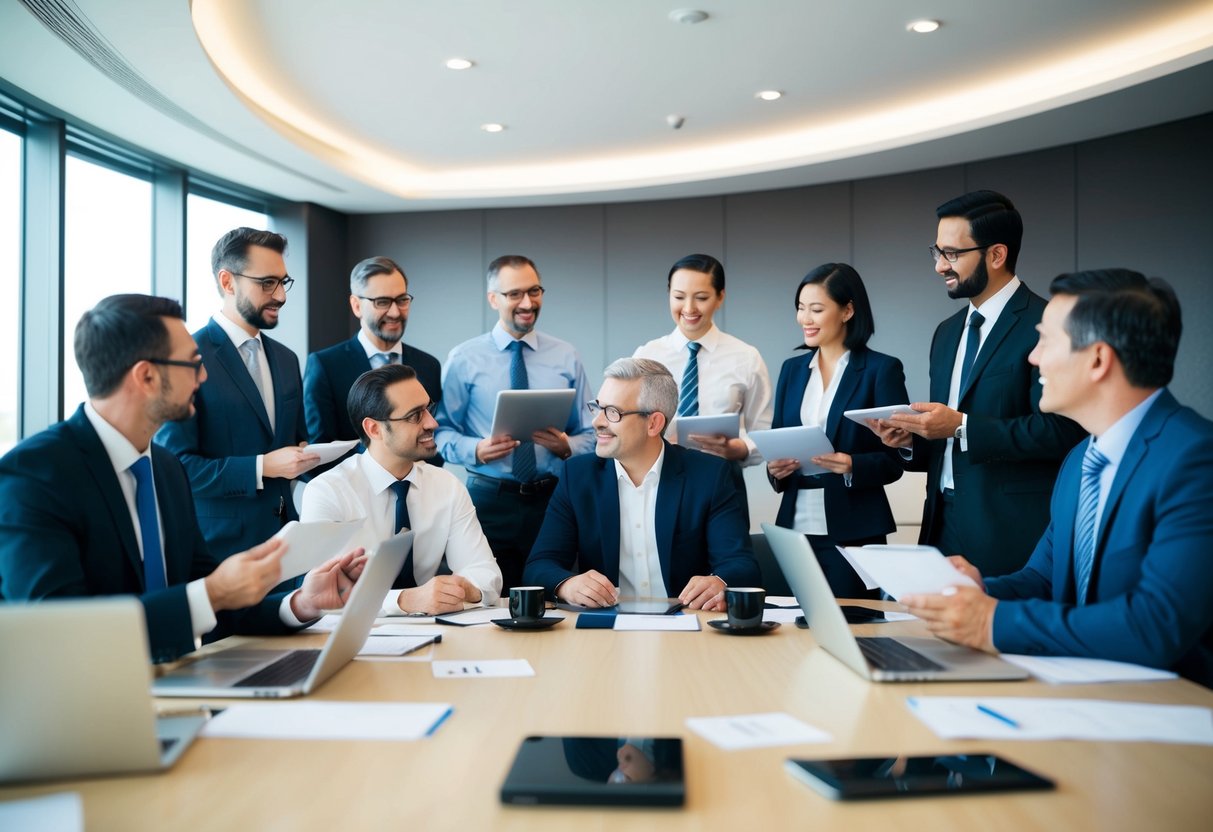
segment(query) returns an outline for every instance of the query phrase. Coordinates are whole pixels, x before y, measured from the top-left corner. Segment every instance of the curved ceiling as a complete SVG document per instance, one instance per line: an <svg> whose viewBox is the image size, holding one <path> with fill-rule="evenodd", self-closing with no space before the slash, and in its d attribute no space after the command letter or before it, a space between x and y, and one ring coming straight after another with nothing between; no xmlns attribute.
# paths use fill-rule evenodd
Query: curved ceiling
<svg viewBox="0 0 1213 832"><path fill-rule="evenodd" d="M353 212L653 198L778 187L905 170L1046 146L1210 110L1213 85L1206 84L1213 61L1213 5L1206 0L1031 0L999 4L956 0L883 0L830 4L788 0L713 0L700 5L709 18L692 26L669 19L675 4L640 0L521 0L510 4L469 0L199 0L165 3L154 0L25 0L1 10L0 72L7 81L116 135L186 164L281 195ZM50 32L47 5L96 38ZM933 34L910 33L908 11L943 22ZM443 62L457 56L475 62L471 69L452 71ZM108 55L103 61L87 57L81 38ZM785 93L770 103L754 96L767 88ZM489 121L506 125L498 134L479 129ZM130 71L116 75L113 57ZM685 120L672 130L669 115Z"/></svg>

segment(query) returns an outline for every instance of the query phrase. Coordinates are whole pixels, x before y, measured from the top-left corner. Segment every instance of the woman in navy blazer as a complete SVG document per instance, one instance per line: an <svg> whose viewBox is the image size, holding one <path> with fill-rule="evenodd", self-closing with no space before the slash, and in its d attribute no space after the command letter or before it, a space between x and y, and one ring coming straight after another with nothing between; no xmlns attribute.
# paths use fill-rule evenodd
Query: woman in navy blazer
<svg viewBox="0 0 1213 832"><path fill-rule="evenodd" d="M883 543L896 526L883 486L900 478L903 468L872 430L843 417L844 411L908 403L903 367L900 360L865 347L875 330L870 303L860 275L848 264L826 263L803 277L795 293L796 318L803 331L806 354L788 359L783 364L776 389L773 428L820 424L836 452L811 459L830 473L811 476L799 475L800 460L770 460L767 473L775 490L783 495L775 523L805 533L837 597L880 597L868 589L834 547Z"/></svg>

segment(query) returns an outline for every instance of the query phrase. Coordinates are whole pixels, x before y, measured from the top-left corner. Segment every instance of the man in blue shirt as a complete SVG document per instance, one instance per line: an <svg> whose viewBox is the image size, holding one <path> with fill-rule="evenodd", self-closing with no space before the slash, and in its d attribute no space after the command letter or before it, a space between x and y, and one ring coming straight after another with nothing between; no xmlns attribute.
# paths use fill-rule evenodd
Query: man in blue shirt
<svg viewBox="0 0 1213 832"><path fill-rule="evenodd" d="M587 415L588 381L580 358L573 345L535 330L545 291L535 264L527 257L508 255L495 259L487 269L488 304L499 313L499 322L491 331L454 347L447 358L436 438L439 452L446 461L461 465L468 471L467 486L484 532L503 575L503 592L520 583L522 571L541 524L549 500L568 457L593 450L594 434ZM490 436L498 391L513 389L551 389L574 388L576 393L566 424L541 429L528 437Z"/></svg>

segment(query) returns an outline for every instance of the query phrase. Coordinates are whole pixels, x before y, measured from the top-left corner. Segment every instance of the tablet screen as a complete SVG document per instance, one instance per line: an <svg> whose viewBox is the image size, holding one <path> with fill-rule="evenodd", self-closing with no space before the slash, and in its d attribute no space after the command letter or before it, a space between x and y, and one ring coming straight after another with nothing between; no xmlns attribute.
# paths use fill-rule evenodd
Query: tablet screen
<svg viewBox="0 0 1213 832"><path fill-rule="evenodd" d="M679 806L685 802L682 739L667 737L582 737L532 736L524 739L501 790L503 803L616 806Z"/></svg>

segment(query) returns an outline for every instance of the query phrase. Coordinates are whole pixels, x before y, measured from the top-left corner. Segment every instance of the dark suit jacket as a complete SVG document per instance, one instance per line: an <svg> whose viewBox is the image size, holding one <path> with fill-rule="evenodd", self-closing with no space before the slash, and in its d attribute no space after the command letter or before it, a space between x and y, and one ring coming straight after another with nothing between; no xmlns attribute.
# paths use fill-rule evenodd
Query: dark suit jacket
<svg viewBox="0 0 1213 832"><path fill-rule="evenodd" d="M350 388L360 375L370 370L371 366L362 344L355 337L330 347L313 353L308 357L304 378L304 403L309 441L315 443L360 438L348 416L347 399ZM404 343L402 347L402 362L416 370L418 378L432 400L437 404L441 399L441 369L439 361L432 355Z"/></svg>
<svg viewBox="0 0 1213 832"><path fill-rule="evenodd" d="M1081 427L1062 416L1041 413L1039 371L1026 360L1039 339L1035 330L1047 302L1022 284L1012 296L978 353L966 388L960 391L957 409L967 415L967 452L960 453L958 441L953 445L954 508L971 551L961 553L988 575L1001 575L1021 568L1049 520L1049 498L1062 458L1085 434ZM930 349L930 399L947 403L954 363L968 312L967 306L938 325ZM938 542L937 513L946 440L926 440L915 437L909 468L929 473L920 542L933 545Z"/></svg>
<svg viewBox="0 0 1213 832"><path fill-rule="evenodd" d="M4 599L28 601L48 598L137 594L144 605L153 662L170 660L195 649L185 583L208 575L216 566L200 534L186 475L177 459L165 449L152 445L154 479L163 528L163 547L168 588L153 592L144 592L144 572L134 526L110 458L81 406L72 417L26 440L0 460L0 585ZM218 613L219 624L209 637L217 638L232 632L261 633L287 632L277 613L283 597L280 593L245 611Z"/></svg>
<svg viewBox="0 0 1213 832"><path fill-rule="evenodd" d="M761 586L760 570L753 555L746 522L728 464L714 456L667 443L656 499L656 537L667 598L677 596L693 576L714 574L731 586ZM597 570L618 586L619 572L620 526L618 488L614 461L589 454L570 458L549 503L540 532L525 566L524 583L544 586L551 597L560 581L591 569Z"/></svg>
<svg viewBox="0 0 1213 832"><path fill-rule="evenodd" d="M289 520L298 519L291 496L291 481L283 478L264 478L262 490L256 488L256 456L306 440L301 379L295 353L262 333L265 355L274 384L275 424L272 431L265 406L241 357L224 330L213 319L194 335L208 375L195 397L196 415L185 421L164 424L155 440L176 454L184 466L191 482L200 525L211 552L221 559L267 540Z"/></svg>
<svg viewBox="0 0 1213 832"><path fill-rule="evenodd" d="M994 642L1000 650L1013 653L1098 657L1173 669L1206 686L1213 687L1213 510L1213 425L1164 391L1147 412L1118 468L1102 514L1087 604L1077 606L1072 550L1085 441L1067 456L1052 496L1052 520L1025 567L1014 574L986 581L987 592L1000 599L993 623Z"/></svg>
<svg viewBox="0 0 1213 832"><path fill-rule="evenodd" d="M843 417L844 411L904 403L908 402L902 365L898 359L862 347L853 351L841 377L824 429L834 448L852 455L853 469L851 487L846 487L843 475L833 473L810 477L795 474L783 480L770 479L776 491L783 493L776 524L790 529L793 525L797 495L799 489L823 489L829 536L836 541L845 542L886 535L897 529L883 486L900 478L904 470L895 454L868 428ZM800 413L805 391L811 375L810 364L816 350L785 360L776 387L773 429L802 425Z"/></svg>

